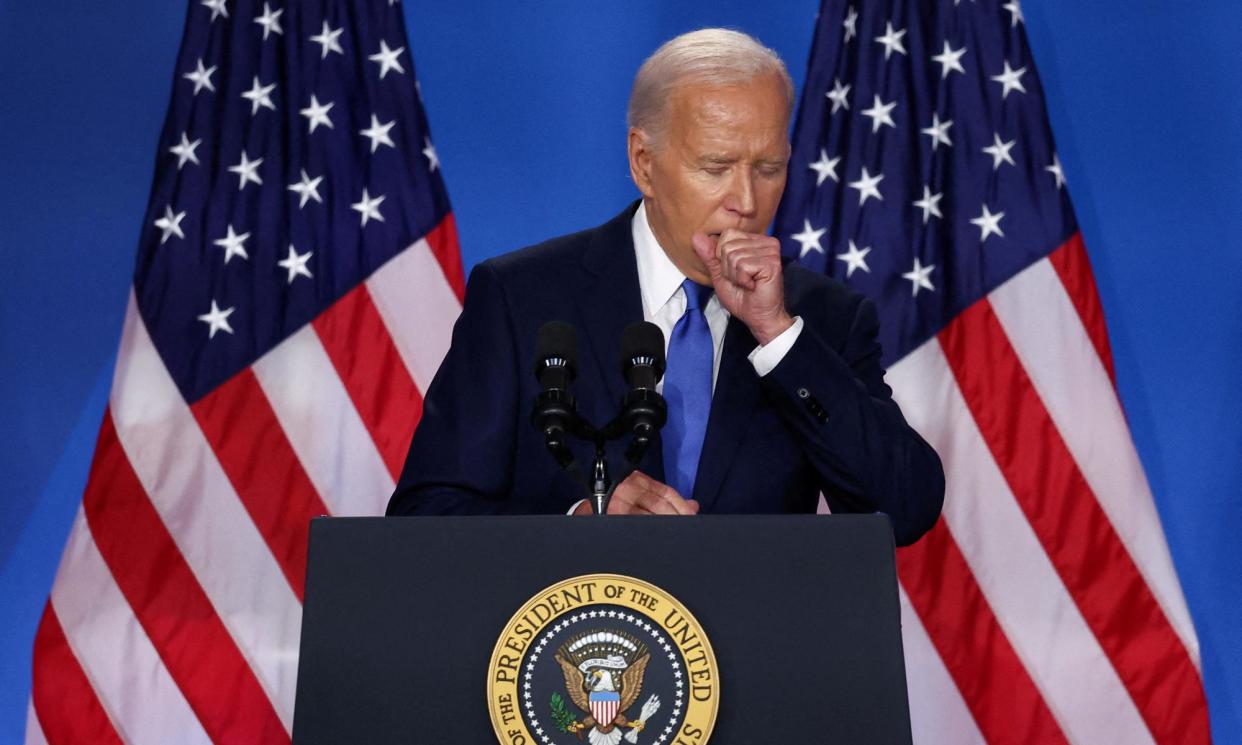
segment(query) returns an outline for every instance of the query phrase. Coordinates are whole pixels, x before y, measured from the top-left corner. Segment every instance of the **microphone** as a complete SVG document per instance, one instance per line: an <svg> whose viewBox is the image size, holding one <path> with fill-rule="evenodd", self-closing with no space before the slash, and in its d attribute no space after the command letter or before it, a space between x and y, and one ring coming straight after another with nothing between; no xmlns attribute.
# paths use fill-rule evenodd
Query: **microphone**
<svg viewBox="0 0 1242 745"><path fill-rule="evenodd" d="M622 373L630 389L623 398L621 420L625 429L633 433L634 437L626 453L627 460L637 465L655 433L664 425L667 419L667 406L665 400L655 389L665 370L666 365L663 334L655 324L646 321L633 323L626 327L621 337L621 365Z"/></svg>
<svg viewBox="0 0 1242 745"><path fill-rule="evenodd" d="M577 341L575 328L570 324L559 321L549 321L539 328L536 338L535 365L535 374L544 390L566 390L576 376L577 358Z"/></svg>
<svg viewBox="0 0 1242 745"><path fill-rule="evenodd" d="M577 341L574 327L564 322L550 321L539 328L536 338L535 375L542 389L537 395L531 416L532 425L544 435L548 448L562 465L567 467L572 461L572 455L565 444L565 432L571 431L577 419L576 404L568 388L576 376L577 360Z"/></svg>

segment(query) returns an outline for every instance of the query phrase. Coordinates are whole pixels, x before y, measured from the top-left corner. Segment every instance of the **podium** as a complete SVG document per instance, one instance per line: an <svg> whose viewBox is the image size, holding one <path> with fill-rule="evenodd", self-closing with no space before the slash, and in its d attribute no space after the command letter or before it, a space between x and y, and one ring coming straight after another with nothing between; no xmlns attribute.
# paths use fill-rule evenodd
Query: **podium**
<svg viewBox="0 0 1242 745"><path fill-rule="evenodd" d="M911 743L891 528L883 515L806 516L321 518L312 523L293 734L294 745L353 743L559 744L599 741L659 745L706 742L705 732L690 720L711 709L711 743ZM602 731L640 675L643 690L609 735L591 734L590 723ZM658 709L639 723L639 707L655 698ZM715 656L710 670L700 660L704 650Z"/></svg>

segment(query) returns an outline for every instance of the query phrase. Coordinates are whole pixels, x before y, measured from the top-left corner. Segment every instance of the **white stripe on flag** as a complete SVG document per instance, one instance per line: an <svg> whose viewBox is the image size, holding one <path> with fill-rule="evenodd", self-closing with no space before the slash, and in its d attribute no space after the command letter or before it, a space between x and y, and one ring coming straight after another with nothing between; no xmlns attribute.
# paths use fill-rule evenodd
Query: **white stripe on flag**
<svg viewBox="0 0 1242 745"><path fill-rule="evenodd" d="M1114 386L1088 335L1071 300L1051 263L1046 259L1031 266L993 292L990 299L997 316L1031 381L1087 482L1196 666L1200 665L1198 643L1154 503Z"/></svg>
<svg viewBox="0 0 1242 745"><path fill-rule="evenodd" d="M954 681L945 666L912 605L904 589L900 587L901 621L913 741L914 745L939 745L945 743L956 745L985 745L985 740Z"/></svg>
<svg viewBox="0 0 1242 745"><path fill-rule="evenodd" d="M395 484L313 326L308 324L259 359L252 368L290 444L315 489L335 516L364 515L382 515Z"/></svg>
<svg viewBox="0 0 1242 745"><path fill-rule="evenodd" d="M134 745L161 745L174 742L184 745L210 745L210 740L156 651L113 578L96 546L80 506L74 522L51 593L51 603L69 644L103 707L123 740Z"/></svg>
<svg viewBox="0 0 1242 745"><path fill-rule="evenodd" d="M888 379L908 420L940 454L946 473L946 495L943 517L1004 633L1069 740L1079 742L1124 742L1130 745L1152 742L1151 736L1122 682L1054 569L993 458L961 394L937 340L930 340L888 370Z"/></svg>
<svg viewBox="0 0 1242 745"><path fill-rule="evenodd" d="M381 267L366 282L374 303L389 330L398 351L419 390L425 393L449 347L453 325L461 310L460 304L426 240L421 239Z"/></svg>
<svg viewBox="0 0 1242 745"><path fill-rule="evenodd" d="M246 511L152 343L131 293L110 402L119 440L141 484L222 621L268 695L286 730L291 729L296 678L301 606L265 542Z"/></svg>
<svg viewBox="0 0 1242 745"><path fill-rule="evenodd" d="M47 741L39 722L33 706L33 698L28 698L27 718L26 722L25 745L48 745Z"/></svg>

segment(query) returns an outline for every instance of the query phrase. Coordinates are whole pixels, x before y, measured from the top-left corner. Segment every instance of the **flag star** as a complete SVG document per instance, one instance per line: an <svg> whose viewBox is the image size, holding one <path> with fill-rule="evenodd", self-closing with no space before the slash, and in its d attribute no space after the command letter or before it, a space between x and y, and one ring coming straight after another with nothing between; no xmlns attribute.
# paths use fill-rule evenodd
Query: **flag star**
<svg viewBox="0 0 1242 745"><path fill-rule="evenodd" d="M299 209L303 208L311 198L322 205L323 201L318 191L318 187L324 177L320 176L310 180L305 169L301 169L301 181L290 185L286 188L300 195Z"/></svg>
<svg viewBox="0 0 1242 745"><path fill-rule="evenodd" d="M395 70L399 73L406 72L396 57L404 51L404 47L399 47L394 50L389 48L385 41L382 40L379 52L373 55L368 56L369 60L377 62L380 66L379 78L382 80L389 70Z"/></svg>
<svg viewBox="0 0 1242 745"><path fill-rule="evenodd" d="M804 219L804 230L800 233L794 234L790 236L801 244L800 258L805 257L810 251L816 251L820 253L824 253L820 240L827 228L813 229L809 221Z"/></svg>
<svg viewBox="0 0 1242 745"><path fill-rule="evenodd" d="M891 22L886 22L886 33L875 38L876 42L882 44L885 48L885 61L889 59L893 51L905 55L907 52L902 43L901 39L908 31L904 29L897 31L894 30Z"/></svg>
<svg viewBox="0 0 1242 745"><path fill-rule="evenodd" d="M1065 178L1061 164L1058 155L1054 153L1053 161L1051 165L1045 167L1044 170L1053 174L1054 176L1057 188L1060 189L1065 185Z"/></svg>
<svg viewBox="0 0 1242 745"><path fill-rule="evenodd" d="M878 183L885 177L881 174L877 174L875 177L870 176L865 166L859 180L847 184L850 188L854 188L860 192L859 197L859 204L860 208L865 203L868 198L873 196L878 200L882 201L883 198L878 188Z"/></svg>
<svg viewBox="0 0 1242 745"><path fill-rule="evenodd" d="M836 259L846 262L847 279L852 276L853 272L857 269L861 269L865 272L870 272L869 268L865 260L866 255L872 250L870 246L860 249L856 245L854 241L850 239L849 244L849 250L837 255Z"/></svg>
<svg viewBox="0 0 1242 745"><path fill-rule="evenodd" d="M1016 140L1012 140L1008 142L1003 142L998 133L994 133L994 143L990 146L980 149L985 153L993 156L993 165L994 171L999 169L1002 163L1007 163L1011 165L1016 165L1014 160L1009 151L1015 146Z"/></svg>
<svg viewBox="0 0 1242 745"><path fill-rule="evenodd" d="M360 201L351 205L351 209L358 211L361 215L361 225L365 227L369 219L374 219L382 222L385 220L379 210L379 206L386 197L381 195L373 199L369 196L368 190L364 188L362 196Z"/></svg>
<svg viewBox="0 0 1242 745"><path fill-rule="evenodd" d="M817 173L817 177L816 186L821 185L826 178L830 178L835 182L839 182L839 177L836 171L836 167L841 159L840 157L829 159L827 155L826 150L821 148L819 160L809 164L809 168Z"/></svg>
<svg viewBox="0 0 1242 745"><path fill-rule="evenodd" d="M853 38L857 36L857 31L856 24L858 17L857 11L851 6L847 9L847 13L842 25L845 29L844 42L848 42Z"/></svg>
<svg viewBox="0 0 1242 745"><path fill-rule="evenodd" d="M429 160L429 170L433 171L437 170L439 166L439 162L437 153L429 138L425 137L424 140L425 146L421 152Z"/></svg>
<svg viewBox="0 0 1242 745"><path fill-rule="evenodd" d="M371 140L371 152L374 153L380 145L387 145L395 148L395 144L388 133L396 123L394 120L386 124L381 124L376 116L372 113L370 128L362 130L359 133Z"/></svg>
<svg viewBox="0 0 1242 745"><path fill-rule="evenodd" d="M211 10L212 13L210 21L213 22L220 16L227 18L229 17L226 5L226 0L201 0L201 4Z"/></svg>
<svg viewBox="0 0 1242 745"><path fill-rule="evenodd" d="M321 60L326 58L330 52L335 52L343 55L343 50L339 42L339 38L343 32L343 27L333 30L330 26L327 20L323 21L322 30L319 35L309 37L311 41L321 45Z"/></svg>
<svg viewBox="0 0 1242 745"><path fill-rule="evenodd" d="M965 70L960 61L968 49L964 46L957 50L953 50L946 39L943 44L943 50L941 54L932 56L932 60L942 65L942 80L947 78L951 72L956 71L964 74Z"/></svg>
<svg viewBox="0 0 1242 745"><path fill-rule="evenodd" d="M239 256L243 259L248 260L249 256L244 247L244 243L250 236L250 232L239 234L236 233L231 223L227 227L227 233L225 237L213 241L213 244L221 247L225 250L224 263L227 264L233 256Z"/></svg>
<svg viewBox="0 0 1242 745"><path fill-rule="evenodd" d="M187 215L186 211L182 211L174 214L172 210L171 206L166 206L164 216L155 220L153 224L163 232L159 243L163 245L171 235L175 235L180 239L184 239L185 235L180 226L181 221Z"/></svg>
<svg viewBox="0 0 1242 745"><path fill-rule="evenodd" d="M1019 22L1024 22L1024 17L1021 9L1020 0L1011 0L1001 6L1011 14L1011 28L1015 28Z"/></svg>
<svg viewBox="0 0 1242 745"><path fill-rule="evenodd" d="M315 95L312 94L309 107L300 110L300 114L308 119L309 128L309 132L313 133L317 127L322 124L329 128L335 128L328 114L329 110L335 105L333 101L326 104L320 105Z"/></svg>
<svg viewBox="0 0 1242 745"><path fill-rule="evenodd" d="M886 104L883 103L878 95L875 94L873 108L862 110L862 114L872 119L873 129L873 133L877 132L882 125L887 125L895 128L895 123L891 115L892 110L896 107L896 101Z"/></svg>
<svg viewBox="0 0 1242 745"><path fill-rule="evenodd" d="M920 289L927 289L934 292L935 288L929 278L931 273L934 269L936 265L931 265L923 267L917 255L914 260L913 269L909 272L902 275L902 278L912 281L912 296L917 296Z"/></svg>
<svg viewBox="0 0 1242 745"><path fill-rule="evenodd" d="M287 284L292 284L295 278L300 275L309 278L313 278L312 274L306 265L313 253L309 251L305 254L299 255L292 243L289 247L289 254L287 258L277 263L279 267L285 268L288 272Z"/></svg>
<svg viewBox="0 0 1242 745"><path fill-rule="evenodd" d="M922 133L928 135L932 138L931 143L934 151L938 150L938 145L942 143L951 147L953 143L948 136L948 130L953 124L952 120L947 120L943 122L939 121L938 113L933 113L933 121L930 127L921 130Z"/></svg>
<svg viewBox="0 0 1242 745"><path fill-rule="evenodd" d="M995 76L991 76L991 80L1001 83L1003 87L1002 92L1002 99L1005 99L1010 92L1015 89L1023 93L1027 92L1021 81L1021 77L1025 74L1027 68L1023 67L1013 70L1007 61L1005 61L1003 72L999 75Z"/></svg>
<svg viewBox="0 0 1242 745"><path fill-rule="evenodd" d="M284 9L273 11L269 8L269 4L265 1L264 6L264 11L262 15L253 19L256 24L263 26L263 39L266 41L272 32L283 35L283 30L280 24L280 16L284 13Z"/></svg>
<svg viewBox="0 0 1242 745"><path fill-rule="evenodd" d="M182 169L186 162L193 162L196 166L200 164L195 152L196 148L203 142L201 138L191 142L188 140L187 133L182 132L180 143L169 148L169 152L178 157L178 170Z"/></svg>
<svg viewBox="0 0 1242 745"><path fill-rule="evenodd" d="M257 74L253 79L252 88L248 91L241 94L242 97L252 102L252 116L256 114L261 106L274 110L276 109L270 97L276 86L276 82L266 86L261 85Z"/></svg>
<svg viewBox="0 0 1242 745"><path fill-rule="evenodd" d="M211 310L207 313L197 316L197 319L209 325L209 339L213 339L217 332L222 330L230 334L234 333L228 321L228 317L236 310L235 306L221 310L214 299L211 302Z"/></svg>
<svg viewBox="0 0 1242 745"><path fill-rule="evenodd" d="M826 93L826 97L833 102L831 113L835 114L840 108L849 109L848 96L852 85L843 85L838 78L834 78L834 85L833 90Z"/></svg>
<svg viewBox="0 0 1242 745"><path fill-rule="evenodd" d="M1006 214L1002 211L992 214L985 203L982 208L982 215L969 221L979 227L981 231L980 241L984 242L989 236L994 234L1004 238L1004 234L1000 227L1000 221Z"/></svg>
<svg viewBox="0 0 1242 745"><path fill-rule="evenodd" d="M194 88L193 95L197 95L203 88L207 88L210 92L215 92L215 87L211 79L211 77L218 68L214 65L209 68L204 67L202 59L200 57L197 61L196 70L183 75L184 78L194 83Z"/></svg>
<svg viewBox="0 0 1242 745"><path fill-rule="evenodd" d="M256 171L263 161L263 157L251 162L244 150L241 155L241 160L237 165L229 167L228 171L238 174L239 178L239 191L244 190L247 183L252 182L262 186L262 181Z"/></svg>
<svg viewBox="0 0 1242 745"><path fill-rule="evenodd" d="M942 219L943 216L938 205L939 201L943 198L943 192L932 194L926 184L923 188L923 199L914 201L913 205L919 208L923 211L923 221L926 226L931 215Z"/></svg>

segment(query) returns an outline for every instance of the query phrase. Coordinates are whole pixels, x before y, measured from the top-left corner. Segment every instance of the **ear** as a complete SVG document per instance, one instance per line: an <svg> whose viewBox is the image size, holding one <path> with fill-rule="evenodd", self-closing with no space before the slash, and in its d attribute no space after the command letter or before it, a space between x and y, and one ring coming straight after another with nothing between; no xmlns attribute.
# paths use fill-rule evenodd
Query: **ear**
<svg viewBox="0 0 1242 745"><path fill-rule="evenodd" d="M651 173L653 165L653 152L650 146L648 136L643 131L636 128L629 128L627 146L629 163L632 179L644 197L653 197Z"/></svg>

